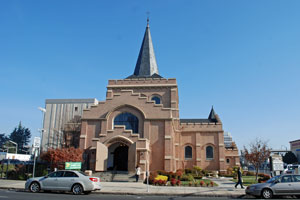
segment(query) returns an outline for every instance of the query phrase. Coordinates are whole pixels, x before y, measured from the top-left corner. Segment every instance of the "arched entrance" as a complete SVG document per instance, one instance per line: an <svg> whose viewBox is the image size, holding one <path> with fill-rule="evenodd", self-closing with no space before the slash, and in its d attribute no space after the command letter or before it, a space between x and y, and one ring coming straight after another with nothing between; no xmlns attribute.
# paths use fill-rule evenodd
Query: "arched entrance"
<svg viewBox="0 0 300 200"><path fill-rule="evenodd" d="M128 151L129 147L125 144L121 142L117 142L109 146L108 151L108 162L107 169L110 170L124 171L128 171Z"/></svg>
<svg viewBox="0 0 300 200"><path fill-rule="evenodd" d="M127 171L128 169L128 146L121 144L120 146L115 149L114 154L114 169L118 171Z"/></svg>

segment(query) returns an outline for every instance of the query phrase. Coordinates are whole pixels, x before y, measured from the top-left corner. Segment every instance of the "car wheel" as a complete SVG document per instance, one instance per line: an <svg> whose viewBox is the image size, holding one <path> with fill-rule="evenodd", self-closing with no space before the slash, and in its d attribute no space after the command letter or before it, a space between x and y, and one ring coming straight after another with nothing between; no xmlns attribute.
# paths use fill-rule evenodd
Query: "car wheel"
<svg viewBox="0 0 300 200"><path fill-rule="evenodd" d="M74 195L78 195L82 193L83 191L83 189L81 185L79 184L75 184L72 188L72 192Z"/></svg>
<svg viewBox="0 0 300 200"><path fill-rule="evenodd" d="M265 199L271 199L273 196L273 194L271 190L269 189L263 189L262 192L262 197Z"/></svg>
<svg viewBox="0 0 300 200"><path fill-rule="evenodd" d="M40 191L40 186L38 182L34 182L30 184L29 188L30 192L36 193Z"/></svg>
<svg viewBox="0 0 300 200"><path fill-rule="evenodd" d="M93 191L84 191L84 194L87 195L91 193Z"/></svg>

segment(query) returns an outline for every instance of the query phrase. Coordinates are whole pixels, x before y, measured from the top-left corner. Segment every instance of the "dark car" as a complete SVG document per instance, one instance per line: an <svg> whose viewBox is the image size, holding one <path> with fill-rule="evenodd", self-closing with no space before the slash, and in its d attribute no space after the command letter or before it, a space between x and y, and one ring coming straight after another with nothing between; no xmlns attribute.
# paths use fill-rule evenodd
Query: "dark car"
<svg viewBox="0 0 300 200"><path fill-rule="evenodd" d="M273 197L274 196L280 196L278 195L285 196L295 196L300 199L300 175L284 174L283 175L273 177L273 178L269 179L266 183L262 183L254 184L250 186L248 186L246 190L246 194L267 199L269 199Z"/></svg>

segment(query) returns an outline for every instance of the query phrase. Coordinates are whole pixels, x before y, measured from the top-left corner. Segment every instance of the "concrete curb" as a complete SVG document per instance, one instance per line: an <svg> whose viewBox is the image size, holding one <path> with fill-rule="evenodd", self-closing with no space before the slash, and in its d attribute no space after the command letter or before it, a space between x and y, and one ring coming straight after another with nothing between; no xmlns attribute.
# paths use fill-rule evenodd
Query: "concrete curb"
<svg viewBox="0 0 300 200"><path fill-rule="evenodd" d="M199 194L191 193L185 194L171 193L173 194L165 193L154 193L148 192L150 193L144 192L146 193L141 193L123 192L103 192L97 191L99 192L93 192L96 193L102 194L117 195L135 195L152 196L176 196L185 197L189 196L198 197L226 197L237 198L241 198L246 196L246 194L244 195L221 194Z"/></svg>
<svg viewBox="0 0 300 200"><path fill-rule="evenodd" d="M187 193L161 193L143 192L111 192L96 191L92 192L95 194L96 193L100 195L131 195L138 196L136 195L151 196L175 196L186 197L190 196L197 197L223 197L238 198L242 198L246 196L246 193L245 195L237 194L238 195L230 194L205 194ZM25 192L29 192L29 191L24 189L13 187L5 187L1 186L0 189L14 190L16 191Z"/></svg>

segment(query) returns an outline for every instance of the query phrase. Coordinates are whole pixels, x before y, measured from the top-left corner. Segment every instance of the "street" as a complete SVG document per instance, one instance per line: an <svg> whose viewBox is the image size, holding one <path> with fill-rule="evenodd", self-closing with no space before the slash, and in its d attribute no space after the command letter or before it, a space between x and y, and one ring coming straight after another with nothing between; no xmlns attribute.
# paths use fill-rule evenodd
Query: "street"
<svg viewBox="0 0 300 200"><path fill-rule="evenodd" d="M230 199L232 198L220 197L219 198L213 197L198 197L185 195L181 196L153 196L131 195L110 195L95 193L93 193L89 195L73 195L70 193L61 193L57 192L45 193L44 192L38 193L34 193L12 190L8 190L4 189L3 191L1 188L0 193L0 199L25 200L75 200L73 199L84 200L91 199L91 200L95 199L100 200L98 199L105 200L159 200L185 200L208 199L219 199L217 200L226 199Z"/></svg>

